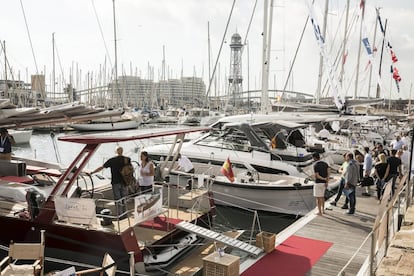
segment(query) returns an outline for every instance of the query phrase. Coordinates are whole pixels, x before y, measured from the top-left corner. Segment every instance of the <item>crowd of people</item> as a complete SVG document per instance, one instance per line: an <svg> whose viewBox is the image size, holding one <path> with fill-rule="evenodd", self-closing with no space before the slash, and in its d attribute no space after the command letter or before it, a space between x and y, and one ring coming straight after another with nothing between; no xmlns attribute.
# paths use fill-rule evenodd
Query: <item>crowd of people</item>
<svg viewBox="0 0 414 276"><path fill-rule="evenodd" d="M394 140L390 142L388 146L378 143L371 147L364 147L363 153L358 150L351 151L344 154L344 160L338 171L341 175L341 178L336 197L330 203L331 206L336 206L342 195L345 195L345 203L341 208L347 210L345 213L351 215L355 213L356 205L356 190L359 185L365 189L361 196L371 196L371 187L376 187L376 196L380 203L384 192L386 185L391 185L391 196L394 195L398 182L402 178L404 174L413 170L409 168L411 153L409 149L411 146L411 141L406 131L400 135L397 135ZM314 168L314 180L315 178L314 193L318 208L317 215L323 215L325 209L324 204L325 199L324 195L329 179L329 167L327 163L321 160L319 154L315 153L313 156L315 161Z"/></svg>

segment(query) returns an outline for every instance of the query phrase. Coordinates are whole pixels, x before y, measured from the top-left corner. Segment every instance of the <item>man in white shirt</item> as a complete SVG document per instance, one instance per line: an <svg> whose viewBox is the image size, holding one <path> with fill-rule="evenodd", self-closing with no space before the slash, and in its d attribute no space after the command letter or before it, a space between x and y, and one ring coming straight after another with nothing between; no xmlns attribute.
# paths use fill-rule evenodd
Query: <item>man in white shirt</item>
<svg viewBox="0 0 414 276"><path fill-rule="evenodd" d="M403 166L403 170L407 172L408 172L409 168L409 162L411 153L408 149L408 147L409 146L405 145L398 152Z"/></svg>
<svg viewBox="0 0 414 276"><path fill-rule="evenodd" d="M179 152L178 157L178 169L185 172L190 173L194 173L194 167L192 163L187 156L182 156Z"/></svg>
<svg viewBox="0 0 414 276"><path fill-rule="evenodd" d="M391 148L397 150L401 149L404 144L404 142L402 141L400 136L397 136L395 140L394 140L389 144L393 147Z"/></svg>
<svg viewBox="0 0 414 276"><path fill-rule="evenodd" d="M401 140L404 144L405 145L408 147L411 147L411 140L407 132L403 132L402 135Z"/></svg>

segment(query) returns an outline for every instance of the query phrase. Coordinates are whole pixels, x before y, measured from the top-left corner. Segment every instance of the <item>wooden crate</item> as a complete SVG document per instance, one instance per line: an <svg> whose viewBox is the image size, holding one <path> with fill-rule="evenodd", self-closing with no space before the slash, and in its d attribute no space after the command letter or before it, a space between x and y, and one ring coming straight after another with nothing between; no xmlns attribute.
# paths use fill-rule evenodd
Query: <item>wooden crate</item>
<svg viewBox="0 0 414 276"><path fill-rule="evenodd" d="M221 258L218 253L219 252L214 252L203 259L203 276L239 276L240 258L236 256L228 254L224 254Z"/></svg>
<svg viewBox="0 0 414 276"><path fill-rule="evenodd" d="M275 247L275 244L276 234L263 231L256 235L256 246L264 249L265 252L269 253L273 251Z"/></svg>

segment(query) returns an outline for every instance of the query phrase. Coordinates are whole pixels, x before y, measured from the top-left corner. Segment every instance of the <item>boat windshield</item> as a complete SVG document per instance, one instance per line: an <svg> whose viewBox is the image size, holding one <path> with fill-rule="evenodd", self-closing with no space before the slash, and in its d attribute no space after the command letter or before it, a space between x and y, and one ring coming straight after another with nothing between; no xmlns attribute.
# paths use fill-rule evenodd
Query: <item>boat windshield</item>
<svg viewBox="0 0 414 276"><path fill-rule="evenodd" d="M213 130L207 135L195 142L196 145L208 146L212 147L219 148L234 150L248 152L250 152L252 149L251 143L243 132L237 129L231 128L232 129L218 130Z"/></svg>

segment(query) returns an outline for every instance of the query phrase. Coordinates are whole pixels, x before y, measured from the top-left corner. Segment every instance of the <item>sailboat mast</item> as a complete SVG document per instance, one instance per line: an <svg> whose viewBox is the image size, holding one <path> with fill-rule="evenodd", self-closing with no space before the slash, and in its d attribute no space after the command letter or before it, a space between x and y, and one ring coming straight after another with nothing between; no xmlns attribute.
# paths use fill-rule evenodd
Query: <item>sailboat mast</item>
<svg viewBox="0 0 414 276"><path fill-rule="evenodd" d="M210 81L211 77L211 50L210 33L210 25L208 20L207 24L207 28L208 42L208 78ZM208 99L208 95L206 94L205 104L206 104L208 109L210 110L210 105ZM215 92L215 97L217 96Z"/></svg>
<svg viewBox="0 0 414 276"><path fill-rule="evenodd" d="M116 23L116 17L115 4L115 0L113 0L113 20L114 38L114 55L115 59L114 64L114 70L115 86L116 92L118 95L118 73L117 54L117 42ZM123 102L122 96L121 98L121 102ZM114 86L113 88L113 92L114 92ZM113 96L115 96L114 93L113 94Z"/></svg>
<svg viewBox="0 0 414 276"><path fill-rule="evenodd" d="M358 47L357 64L356 69L357 71L355 81L355 87L353 99L356 99L357 97L359 77L360 56L361 54L362 35L363 23L364 19L365 5L366 0L361 0L361 9L362 9L361 13L360 30Z"/></svg>
<svg viewBox="0 0 414 276"><path fill-rule="evenodd" d="M52 79L53 83L52 86L53 92L52 90L54 100L55 98L55 89L56 85L55 76L55 36L54 38L55 33L53 31L52 36L52 44L53 60L53 66Z"/></svg>
<svg viewBox="0 0 414 276"><path fill-rule="evenodd" d="M323 57L324 56L320 55L319 68L318 77L318 81L316 95L316 104L319 104L320 102L321 90L322 79L323 65ZM327 18L329 6L329 0L325 0L325 8L323 21L323 25L322 34L323 38L326 38L326 32Z"/></svg>
<svg viewBox="0 0 414 276"><path fill-rule="evenodd" d="M369 99L370 97L371 84L372 74L372 63L370 67L368 86L368 91L367 95ZM378 24L378 20L376 20L374 31L373 42L373 47L375 47L376 40L376 36Z"/></svg>
<svg viewBox="0 0 414 276"><path fill-rule="evenodd" d="M268 0L264 0L264 17L263 32L262 67L262 84L261 107L261 112L264 114L268 114L269 110L268 82L269 77L270 49L271 34L270 34L269 30L272 31L270 26L268 31L268 25L271 25L272 15L273 10L272 8L273 4L273 0L271 0L270 13L269 12L269 5Z"/></svg>
<svg viewBox="0 0 414 276"><path fill-rule="evenodd" d="M348 35L348 28L349 12L349 8L350 0L347 0L346 9L345 25L344 36L342 47L342 59L340 77L340 83L342 88L344 87L343 83L344 73L344 68L346 59L347 51L346 47Z"/></svg>
<svg viewBox="0 0 414 276"><path fill-rule="evenodd" d="M5 82L5 95L8 95L8 87L7 70L7 60L6 47L6 43L4 39L3 44L4 58L5 74L4 72Z"/></svg>
<svg viewBox="0 0 414 276"><path fill-rule="evenodd" d="M382 34L382 42L380 58L379 66L379 70L378 73L380 77L382 73L382 63L384 48L386 31L387 29L387 20L385 20L385 26L383 27ZM376 98L378 98L380 97L380 93L381 89L380 90L380 86L377 82ZM377 15L377 20L379 20L379 8L376 9Z"/></svg>

